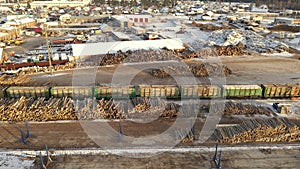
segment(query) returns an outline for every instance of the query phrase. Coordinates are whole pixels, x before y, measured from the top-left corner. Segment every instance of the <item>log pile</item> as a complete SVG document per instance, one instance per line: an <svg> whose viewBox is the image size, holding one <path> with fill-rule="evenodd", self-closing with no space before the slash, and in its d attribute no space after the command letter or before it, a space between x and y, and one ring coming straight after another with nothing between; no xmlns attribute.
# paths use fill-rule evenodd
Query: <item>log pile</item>
<svg viewBox="0 0 300 169"><path fill-rule="evenodd" d="M95 64L102 66L107 65L111 65L123 63L145 62L157 61L176 60L180 59L179 58L178 53L174 51L168 50L137 50L135 51L129 51L125 52L119 51L115 54L107 54L101 57L97 56L100 60L96 61L95 62L96 56L95 55L93 59Z"/></svg>
<svg viewBox="0 0 300 169"><path fill-rule="evenodd" d="M126 114L121 110L118 107L118 105L115 105L112 99L108 100L100 99L96 104L93 99L86 99L82 101L77 101L76 106L77 104L76 111L76 116L79 117L77 118L82 120L97 119L122 119L126 118Z"/></svg>
<svg viewBox="0 0 300 169"><path fill-rule="evenodd" d="M222 127L216 129L211 138L215 139L222 143L236 143L259 142L291 142L300 141L300 124L293 122L288 119L284 118L273 118L269 119L253 119L247 120L240 124L236 126Z"/></svg>
<svg viewBox="0 0 300 169"><path fill-rule="evenodd" d="M230 69L226 66L224 65L220 65L216 63L206 63L200 62L190 63L192 62L186 64L188 65L186 66L175 65L171 66L165 67L162 69L156 69L152 71L152 75L155 77L163 78L171 76L178 75L183 76L192 74L196 77L200 77L219 76L223 76L221 75L227 76L232 73Z"/></svg>
<svg viewBox="0 0 300 169"><path fill-rule="evenodd" d="M127 63L146 62L159 61L178 60L194 58L205 58L211 56L217 56L214 50L213 50L209 48L205 48L200 50L196 52L194 52L186 50L182 52L179 52L165 49L159 50L143 50L129 51L125 52L119 51L117 53L113 54L109 54L98 56L92 56L85 60L87 61L82 64L97 66L113 65L116 64Z"/></svg>
<svg viewBox="0 0 300 169"><path fill-rule="evenodd" d="M0 120L3 121L43 121L66 120L75 120L76 118L73 107L72 100L68 98L58 99L52 98L45 102L45 98L40 98L35 100L31 98L22 97L19 99L5 99L0 101Z"/></svg>
<svg viewBox="0 0 300 169"><path fill-rule="evenodd" d="M191 132L191 130L187 128L188 129L181 129L175 130L175 136L178 141L179 139L181 143L193 143L195 139L195 136L193 132Z"/></svg>
<svg viewBox="0 0 300 169"><path fill-rule="evenodd" d="M108 100L105 100L103 99L98 102L97 111L101 114L101 118L108 119L122 119L126 118L126 115L122 110L118 109L118 105L116 105L114 104L112 99Z"/></svg>
<svg viewBox="0 0 300 169"><path fill-rule="evenodd" d="M162 61L175 60L180 61L184 59L199 58L205 58L219 55L213 50L208 48L206 49L202 49L197 52L185 51L181 53L175 51L167 50L145 50L129 51L125 52L119 51L115 54L107 54L103 56L92 56L88 59L91 60L84 63L84 64L88 62L89 64L93 64L93 66L101 66L119 64L124 63L145 62ZM172 66L168 64L169 66L162 70L153 70L152 74L156 77L162 77L160 78L167 77L169 73L179 74L185 72L190 72L194 73L196 77L208 76L208 73L215 75L220 73L222 68L225 75L230 74L231 72L228 67L219 65L215 63L200 63L194 64L194 60L188 64L188 71L186 67L178 66ZM171 68L173 70L167 70Z"/></svg>
<svg viewBox="0 0 300 169"><path fill-rule="evenodd" d="M198 23L193 21L192 24L193 26L198 27L202 30L205 31L213 31L218 30L229 29L233 27L223 26L218 26L211 24L204 24Z"/></svg>
<svg viewBox="0 0 300 169"><path fill-rule="evenodd" d="M238 56L243 55L245 54L244 50L245 49L239 46L218 46L213 50L215 50L218 56Z"/></svg>
<svg viewBox="0 0 300 169"><path fill-rule="evenodd" d="M255 114L271 116L269 115L275 115L275 114L270 108L262 106L258 106L250 104L246 104L230 102L226 102L224 111L224 115L257 115Z"/></svg>
<svg viewBox="0 0 300 169"><path fill-rule="evenodd" d="M19 74L20 75L28 74L32 74L42 72L50 72L50 67L44 67L34 66L36 67L31 67L21 68L21 70ZM63 65L57 65L53 66L53 71L65 70L74 68L75 67L75 63L70 62Z"/></svg>
<svg viewBox="0 0 300 169"><path fill-rule="evenodd" d="M0 76L0 85L9 85L7 86L14 85L20 85L25 84L31 82L33 82L33 80L26 75L23 74L19 75L10 75L2 74L4 75Z"/></svg>
<svg viewBox="0 0 300 169"><path fill-rule="evenodd" d="M128 118L137 119L159 118L173 118L177 116L179 105L178 105L174 103L166 103L163 101L159 99L143 98L135 98L137 99L133 99L134 107L133 109L128 111Z"/></svg>
<svg viewBox="0 0 300 169"><path fill-rule="evenodd" d="M141 119L154 118L172 118L177 116L179 105L172 103L165 103L156 99L148 99L144 98L122 101L116 104L112 99L108 100L104 100L104 99L96 101L92 99L78 100L74 101L70 98L51 98L47 100L43 97L35 99L22 97L18 99L4 99L0 100L0 121L46 121L67 120L71 120L110 119L114 119L137 118ZM129 102L133 103L134 107L126 106Z"/></svg>
<svg viewBox="0 0 300 169"><path fill-rule="evenodd" d="M0 100L0 121L45 121L68 120L75 120L80 119L84 120L91 119L120 119L126 117L123 111L119 110L112 100L100 100L97 102L95 102L91 99L87 99L83 101L79 101L75 104L73 104L73 100L70 98L51 98L47 101L42 97L35 100L31 98L22 97L19 99L6 99Z"/></svg>

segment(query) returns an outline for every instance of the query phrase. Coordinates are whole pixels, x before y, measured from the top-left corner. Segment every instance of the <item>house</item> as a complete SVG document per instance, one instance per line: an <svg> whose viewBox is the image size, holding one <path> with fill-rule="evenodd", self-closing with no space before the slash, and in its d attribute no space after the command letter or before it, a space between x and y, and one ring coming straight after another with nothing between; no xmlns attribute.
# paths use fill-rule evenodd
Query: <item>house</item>
<svg viewBox="0 0 300 169"><path fill-rule="evenodd" d="M127 18L134 23L149 23L150 21L151 16L149 15L125 15L126 19Z"/></svg>
<svg viewBox="0 0 300 169"><path fill-rule="evenodd" d="M262 5L258 7L253 6L251 10L251 12L256 12L267 13L269 10L267 6L268 5Z"/></svg>
<svg viewBox="0 0 300 169"><path fill-rule="evenodd" d="M99 28L102 32L106 33L107 32L111 32L113 30L112 27L106 24L102 24Z"/></svg>
<svg viewBox="0 0 300 169"><path fill-rule="evenodd" d="M112 32L112 37L118 41L130 41L131 39L129 36L121 32Z"/></svg>
<svg viewBox="0 0 300 169"><path fill-rule="evenodd" d="M113 17L113 21L112 26L115 27L125 28L129 28L133 26L133 21L126 17L122 16L113 16L112 19Z"/></svg>
<svg viewBox="0 0 300 169"><path fill-rule="evenodd" d="M159 39L159 36L157 32L147 32L144 34L144 38L147 40L152 40Z"/></svg>
<svg viewBox="0 0 300 169"><path fill-rule="evenodd" d="M137 35L140 35L146 33L146 29L139 27L132 26L131 28L132 32L133 33Z"/></svg>
<svg viewBox="0 0 300 169"><path fill-rule="evenodd" d="M277 31L279 32L273 32L272 34L275 38L282 39L289 38L287 39L292 39L296 37L296 34L294 33L282 31Z"/></svg>
<svg viewBox="0 0 300 169"><path fill-rule="evenodd" d="M283 17L279 17L275 18L275 24L285 24L286 25L291 24L300 25L300 19L289 18Z"/></svg>
<svg viewBox="0 0 300 169"><path fill-rule="evenodd" d="M34 20L30 18L25 18L21 19L17 19L10 21L6 22L4 25L17 28L17 29L21 30L27 27L30 27L35 26L35 20Z"/></svg>
<svg viewBox="0 0 300 169"><path fill-rule="evenodd" d="M255 17L251 17L252 21L256 22L260 22L263 21L263 16L253 16Z"/></svg>
<svg viewBox="0 0 300 169"><path fill-rule="evenodd" d="M71 23L71 15L69 14L63 14L65 15L61 15L59 18L60 21L64 23Z"/></svg>
<svg viewBox="0 0 300 169"><path fill-rule="evenodd" d="M15 39L19 37L20 35L20 30L14 27L6 26L2 26L1 28L0 26L0 31L1 35L0 40L6 40Z"/></svg>

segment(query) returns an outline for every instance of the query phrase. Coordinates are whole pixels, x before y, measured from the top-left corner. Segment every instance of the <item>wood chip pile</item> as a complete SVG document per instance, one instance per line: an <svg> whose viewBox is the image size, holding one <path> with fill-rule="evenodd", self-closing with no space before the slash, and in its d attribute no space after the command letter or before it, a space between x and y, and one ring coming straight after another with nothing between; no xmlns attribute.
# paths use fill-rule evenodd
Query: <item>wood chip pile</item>
<svg viewBox="0 0 300 169"><path fill-rule="evenodd" d="M211 138L212 139L222 143L236 143L259 142L293 142L300 141L300 124L285 118L273 118L269 119L252 119L246 120L240 124L236 126L221 127L216 129Z"/></svg>

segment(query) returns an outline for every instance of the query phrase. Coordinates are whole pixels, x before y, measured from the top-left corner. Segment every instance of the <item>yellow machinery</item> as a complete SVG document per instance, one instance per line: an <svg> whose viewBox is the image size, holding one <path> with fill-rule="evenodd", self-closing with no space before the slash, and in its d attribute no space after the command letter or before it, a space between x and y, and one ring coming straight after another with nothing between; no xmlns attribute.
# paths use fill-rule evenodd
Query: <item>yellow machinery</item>
<svg viewBox="0 0 300 169"><path fill-rule="evenodd" d="M23 43L24 42L20 39L16 39L14 40L6 40L5 43L8 44L12 44L19 45Z"/></svg>

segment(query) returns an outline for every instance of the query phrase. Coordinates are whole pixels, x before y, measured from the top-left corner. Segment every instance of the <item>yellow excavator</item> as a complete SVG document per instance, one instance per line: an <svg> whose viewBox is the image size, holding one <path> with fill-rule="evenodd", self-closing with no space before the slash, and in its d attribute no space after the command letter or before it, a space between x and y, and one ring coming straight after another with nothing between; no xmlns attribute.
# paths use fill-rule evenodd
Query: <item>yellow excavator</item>
<svg viewBox="0 0 300 169"><path fill-rule="evenodd" d="M20 39L13 39L11 40L7 40L4 42L8 45L12 44L19 45L20 45L24 42Z"/></svg>

